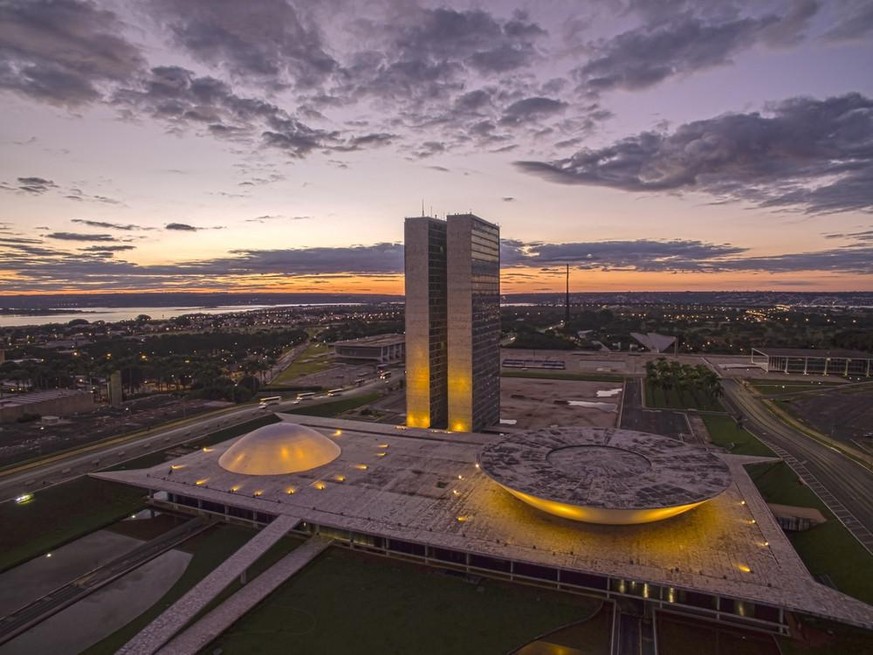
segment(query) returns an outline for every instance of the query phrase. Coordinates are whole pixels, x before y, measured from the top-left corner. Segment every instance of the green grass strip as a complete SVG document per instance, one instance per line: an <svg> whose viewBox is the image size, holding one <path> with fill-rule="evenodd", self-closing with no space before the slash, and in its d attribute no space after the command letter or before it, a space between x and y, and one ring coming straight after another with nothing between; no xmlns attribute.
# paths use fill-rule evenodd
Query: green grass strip
<svg viewBox="0 0 873 655"><path fill-rule="evenodd" d="M11 502L0 503L0 525L5 526L0 532L0 571L6 570L113 523L122 518L137 511L145 505L145 490L84 477L43 490L34 491L34 497L30 502L21 505Z"/></svg>
<svg viewBox="0 0 873 655"><path fill-rule="evenodd" d="M282 413L293 414L299 414L322 417L335 417L345 412L362 406L370 403L381 397L380 393L376 392L360 396L352 397L334 401L311 405L304 407L290 410Z"/></svg>
<svg viewBox="0 0 873 655"><path fill-rule="evenodd" d="M345 653L414 653L418 655L445 655L449 653L506 653L538 636L593 612L600 601L570 595L483 580L475 584L412 564L366 556L336 548L328 551L292 578L207 647L204 652L213 652L219 648L226 653L286 654L291 643L295 652L322 655Z"/></svg>
<svg viewBox="0 0 873 655"><path fill-rule="evenodd" d="M813 576L828 576L840 591L869 603L873 603L873 557L833 515L813 491L804 485L789 466L783 462L770 464L764 463L750 465L746 468L765 500L772 503L796 506L817 508L827 517L827 522L805 531L788 533L789 539Z"/></svg>
<svg viewBox="0 0 873 655"><path fill-rule="evenodd" d="M284 371L271 381L271 385L279 386L288 384L300 377L322 371L331 366L333 362L328 355L328 346L320 342L311 342L300 356L295 359Z"/></svg>
<svg viewBox="0 0 873 655"><path fill-rule="evenodd" d="M709 433L712 443L726 449L733 454L775 457L776 455L771 450L745 429L738 426L734 419L730 416L709 414L702 417Z"/></svg>

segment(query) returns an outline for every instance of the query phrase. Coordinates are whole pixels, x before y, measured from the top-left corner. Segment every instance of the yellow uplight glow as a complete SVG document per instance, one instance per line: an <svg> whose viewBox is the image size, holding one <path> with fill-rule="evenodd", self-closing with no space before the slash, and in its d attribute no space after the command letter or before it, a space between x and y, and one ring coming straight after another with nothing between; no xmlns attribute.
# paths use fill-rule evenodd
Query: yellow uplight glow
<svg viewBox="0 0 873 655"><path fill-rule="evenodd" d="M407 414L407 427L416 428L428 428L430 425L429 415L425 413L417 413L411 412Z"/></svg>
<svg viewBox="0 0 873 655"><path fill-rule="evenodd" d="M369 467L365 464L357 464L352 467L358 470L367 470L368 468Z"/></svg>
<svg viewBox="0 0 873 655"><path fill-rule="evenodd" d="M291 495L293 495L297 491L296 487L291 486L286 489L286 494Z"/></svg>
<svg viewBox="0 0 873 655"><path fill-rule="evenodd" d="M319 490L323 490L327 487L326 486L325 482L321 481L317 481L312 484L312 485L315 489Z"/></svg>
<svg viewBox="0 0 873 655"><path fill-rule="evenodd" d="M645 509L609 509L579 506L540 498L500 485L515 497L536 508L553 515L572 520L598 524L617 525L628 525L646 523L667 519L690 510L702 504L704 501L670 507Z"/></svg>
<svg viewBox="0 0 873 655"><path fill-rule="evenodd" d="M198 480L194 483L198 486L202 486L205 485L208 480L208 478L205 478L203 479Z"/></svg>
<svg viewBox="0 0 873 655"><path fill-rule="evenodd" d="M742 564L738 564L737 567L739 570L745 573L751 573L751 569L748 565Z"/></svg>

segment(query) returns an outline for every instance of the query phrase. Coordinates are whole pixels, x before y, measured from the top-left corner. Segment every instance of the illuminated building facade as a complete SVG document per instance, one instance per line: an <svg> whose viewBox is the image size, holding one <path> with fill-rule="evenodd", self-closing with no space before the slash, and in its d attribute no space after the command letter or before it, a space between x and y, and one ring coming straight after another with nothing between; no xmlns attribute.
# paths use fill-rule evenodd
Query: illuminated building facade
<svg viewBox="0 0 873 655"><path fill-rule="evenodd" d="M499 228L471 214L450 215L447 220L448 315L448 428L453 431L478 431L498 423L500 406L499 393L499 346L500 326L499 303Z"/></svg>
<svg viewBox="0 0 873 655"><path fill-rule="evenodd" d="M405 230L407 426L448 428L454 431L476 431L497 423L499 419L499 227L470 214L449 215L446 221L428 217L406 218Z"/></svg>
<svg viewBox="0 0 873 655"><path fill-rule="evenodd" d="M430 217L406 218L404 231L405 247L405 280L406 382L407 424L411 427L446 427L448 415L447 378L447 295L446 222Z"/></svg>

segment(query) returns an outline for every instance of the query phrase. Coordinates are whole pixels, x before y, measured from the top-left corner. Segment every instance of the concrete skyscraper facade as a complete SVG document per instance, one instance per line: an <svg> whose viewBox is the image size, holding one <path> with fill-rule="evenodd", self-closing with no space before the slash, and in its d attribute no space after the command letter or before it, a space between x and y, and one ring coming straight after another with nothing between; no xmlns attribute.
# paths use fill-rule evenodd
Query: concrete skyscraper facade
<svg viewBox="0 0 873 655"><path fill-rule="evenodd" d="M476 431L499 422L499 266L499 227L470 214L448 215L446 222L426 216L406 219L405 234L407 388L407 424L411 427L446 427L454 431Z"/></svg>
<svg viewBox="0 0 873 655"><path fill-rule="evenodd" d="M447 383L447 297L446 222L430 217L406 218L404 231L405 249L405 309L407 426L417 427L446 426L448 414Z"/></svg>

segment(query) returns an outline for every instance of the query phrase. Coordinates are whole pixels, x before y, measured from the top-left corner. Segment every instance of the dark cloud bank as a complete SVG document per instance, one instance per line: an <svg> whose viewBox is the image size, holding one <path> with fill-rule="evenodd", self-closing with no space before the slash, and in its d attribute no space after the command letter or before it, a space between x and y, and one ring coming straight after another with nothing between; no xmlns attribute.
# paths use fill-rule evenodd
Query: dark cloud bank
<svg viewBox="0 0 873 655"><path fill-rule="evenodd" d="M724 200L743 200L762 207L795 208L813 214L854 210L873 211L873 100L855 93L821 101L807 98L796 98L777 104L767 113L730 114L685 124L668 133L648 132L622 139L601 149L583 149L566 158L552 161L516 161L518 169L558 183L600 186L633 192L700 191Z"/></svg>
<svg viewBox="0 0 873 655"><path fill-rule="evenodd" d="M63 241L98 242L72 252L45 244L39 240L15 237L0 237L0 258L19 272L19 281L9 282L9 290L21 292L65 288L72 279L82 289L144 289L182 287L189 285L266 284L291 277L319 279L354 276L389 277L400 275L403 269L403 248L401 244L387 243L352 247L231 251L225 257L163 265L137 265L116 257L134 246L106 244L114 239L109 235L89 235L53 233L50 238ZM725 244L714 244L693 240L641 240L554 244L528 243L507 239L502 242L502 267L525 271L522 278L566 264L585 270L621 270L688 273L735 272L783 273L805 271L821 271L837 274L873 274L873 247L862 233L858 236L837 235L850 241L849 245L824 251L752 258L744 257L747 249Z"/></svg>

